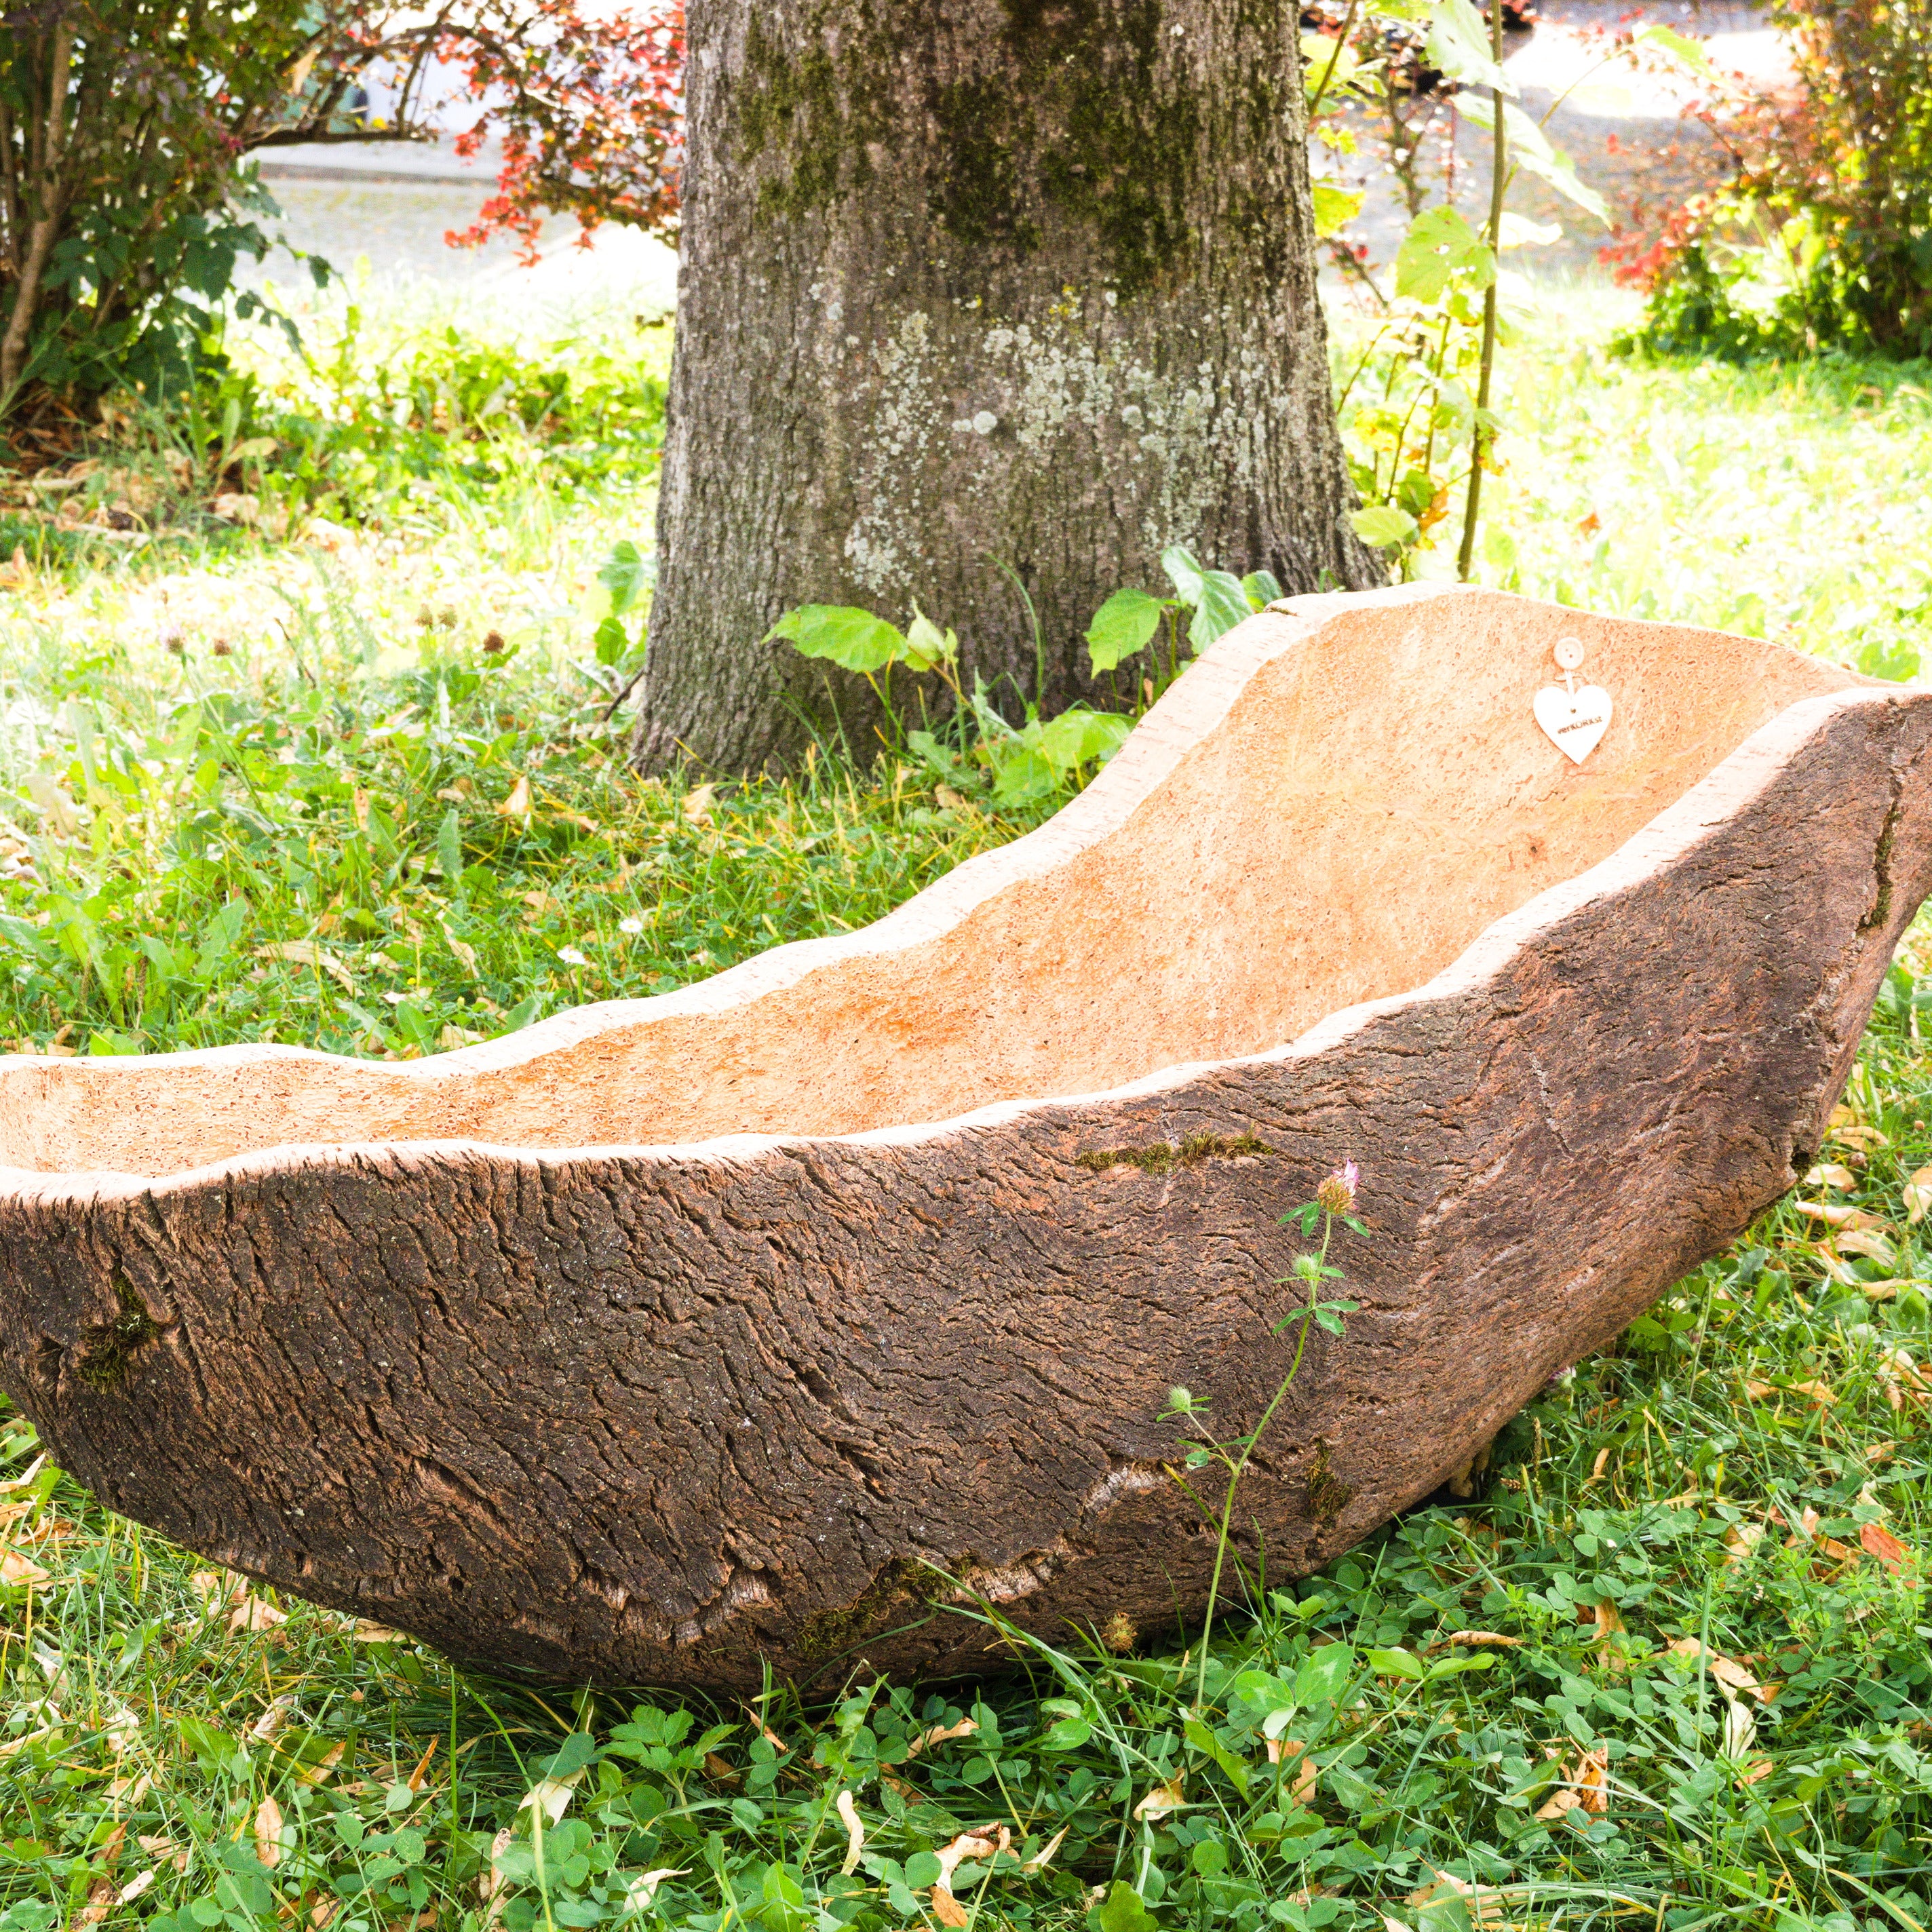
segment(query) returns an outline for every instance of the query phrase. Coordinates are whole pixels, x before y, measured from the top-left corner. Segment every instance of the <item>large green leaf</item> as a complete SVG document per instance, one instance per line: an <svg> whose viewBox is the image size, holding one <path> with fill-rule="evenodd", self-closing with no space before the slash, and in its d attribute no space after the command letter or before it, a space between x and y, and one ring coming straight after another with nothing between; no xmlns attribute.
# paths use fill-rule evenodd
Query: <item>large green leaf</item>
<svg viewBox="0 0 1932 1932"><path fill-rule="evenodd" d="M1598 192L1581 182L1568 155L1552 145L1540 125L1520 108L1505 102L1504 118L1508 160L1544 182L1607 226L1610 220L1606 202ZM1489 101L1480 96L1463 96L1459 104L1467 118L1484 128L1493 130L1494 118Z"/></svg>
<svg viewBox="0 0 1932 1932"><path fill-rule="evenodd" d="M1364 191L1348 190L1328 182L1317 180L1310 184L1316 233L1318 239L1336 234L1359 214L1365 199Z"/></svg>
<svg viewBox="0 0 1932 1932"><path fill-rule="evenodd" d="M1144 649L1156 632L1162 614L1171 607L1168 602L1137 589L1124 589L1114 592L1095 614L1085 634L1095 673L1112 670L1122 661Z"/></svg>
<svg viewBox="0 0 1932 1932"><path fill-rule="evenodd" d="M1437 0L1426 45L1426 58L1446 75L1469 86L1491 88L1512 96L1517 89L1494 59L1489 26L1471 0Z"/></svg>
<svg viewBox="0 0 1932 1932"><path fill-rule="evenodd" d="M1112 758L1132 730L1132 720L1121 715L1098 712L1078 706L1060 714L1040 728L1036 748L1058 773L1066 774L1087 764Z"/></svg>
<svg viewBox="0 0 1932 1932"><path fill-rule="evenodd" d="M950 664L958 658L957 634L950 628L944 632L914 605L914 619L907 633L904 642L904 658L911 669L924 672L942 664Z"/></svg>
<svg viewBox="0 0 1932 1932"><path fill-rule="evenodd" d="M1406 542L1418 533L1418 526L1410 514L1393 505L1370 506L1350 512L1350 525L1364 542L1377 548L1389 548Z"/></svg>
<svg viewBox="0 0 1932 1932"><path fill-rule="evenodd" d="M992 802L997 806L1014 806L1033 803L1052 794L1059 787L1060 776L1049 759L1039 749L1030 747L1014 749L998 761Z"/></svg>
<svg viewBox="0 0 1932 1932"><path fill-rule="evenodd" d="M1114 1880L1104 1900L1089 1913L1089 1922L1100 1932L1160 1932L1160 1922L1149 1912L1139 1896L1124 1880Z"/></svg>
<svg viewBox="0 0 1932 1932"><path fill-rule="evenodd" d="M1252 610L1258 611L1271 602L1281 599L1285 593L1279 580L1270 571L1262 569L1250 573L1240 580Z"/></svg>
<svg viewBox="0 0 1932 1932"><path fill-rule="evenodd" d="M617 542L597 574L598 580L610 593L610 617L624 615L655 583L656 559L640 553L637 545L628 538Z"/></svg>
<svg viewBox="0 0 1932 1932"><path fill-rule="evenodd" d="M1206 569L1184 545L1171 545L1162 554L1162 567L1174 586L1178 599L1192 610L1188 632L1191 648L1197 655L1220 636L1252 614L1241 581L1228 572Z"/></svg>
<svg viewBox="0 0 1932 1932"><path fill-rule="evenodd" d="M880 670L905 656L907 640L896 627L870 612L858 608L808 605L785 613L772 627L764 641L787 639L805 656L825 659L848 670L866 674Z"/></svg>
<svg viewBox="0 0 1932 1932"><path fill-rule="evenodd" d="M1445 205L1425 211L1414 219L1397 250L1395 293L1426 304L1439 300L1453 279L1465 277L1473 290L1485 289L1495 278L1496 256L1480 235L1454 206Z"/></svg>
<svg viewBox="0 0 1932 1932"><path fill-rule="evenodd" d="M1318 1702L1332 1702L1339 1696L1354 1666L1354 1654L1347 1644L1334 1643L1314 1650L1300 1663L1294 1684L1294 1701L1304 1709Z"/></svg>

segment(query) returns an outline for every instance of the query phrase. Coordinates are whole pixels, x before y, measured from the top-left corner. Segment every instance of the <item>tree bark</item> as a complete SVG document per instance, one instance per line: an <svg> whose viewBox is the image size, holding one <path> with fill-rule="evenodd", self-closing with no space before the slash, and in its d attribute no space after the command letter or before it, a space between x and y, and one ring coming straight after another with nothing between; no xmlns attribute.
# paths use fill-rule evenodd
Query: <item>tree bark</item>
<svg viewBox="0 0 1932 1932"><path fill-rule="evenodd" d="M804 602L862 604L903 624L914 603L959 632L967 670L985 677L1004 710L1114 694L1092 678L1082 635L1099 604L1124 584L1164 590L1160 552L1180 542L1216 567L1270 569L1291 592L1378 581L1379 566L1346 524L1352 497L1333 418L1324 328L1317 298L1294 4L1282 0L693 0L688 11L688 141L678 330L658 526L661 573L634 749L646 770L688 756L725 770L784 761L818 728L841 730L855 751L878 742L866 687L761 640L781 612Z"/></svg>

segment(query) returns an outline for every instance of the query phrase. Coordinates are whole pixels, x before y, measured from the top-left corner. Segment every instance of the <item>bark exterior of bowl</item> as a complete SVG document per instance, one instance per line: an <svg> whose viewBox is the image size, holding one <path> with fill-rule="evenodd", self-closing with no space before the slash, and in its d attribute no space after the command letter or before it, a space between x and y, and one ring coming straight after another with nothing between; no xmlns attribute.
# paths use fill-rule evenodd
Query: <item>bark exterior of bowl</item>
<svg viewBox="0 0 1932 1932"><path fill-rule="evenodd" d="M1316 1569L1462 1466L1555 1372L1601 1344L1790 1187L1814 1156L1898 934L1932 884L1932 694L1852 685L1790 704L1606 859L1506 914L1420 988L1337 1012L1287 1046L1072 1100L1016 1100L951 1120L832 1138L742 1137L678 1148L527 1152L466 1142L266 1149L169 1178L7 1172L0 1193L0 1378L68 1468L112 1507L249 1575L416 1634L462 1658L572 1679L754 1687L763 1658L800 1680L850 1667L970 1672L1001 1655L992 1631L952 1610L958 1585L1050 1636L1123 1613L1150 1630L1199 1606L1215 1544L1165 1468L1178 1438L1157 1418L1174 1384L1210 1400L1220 1433L1247 1427L1286 1370L1292 1234L1276 1220L1345 1156L1360 1162L1368 1238L1337 1244L1358 1312L1340 1340L1318 1334L1241 1493L1240 1538L1277 1579ZM1368 600L1300 600L1290 620L1310 633Z"/></svg>

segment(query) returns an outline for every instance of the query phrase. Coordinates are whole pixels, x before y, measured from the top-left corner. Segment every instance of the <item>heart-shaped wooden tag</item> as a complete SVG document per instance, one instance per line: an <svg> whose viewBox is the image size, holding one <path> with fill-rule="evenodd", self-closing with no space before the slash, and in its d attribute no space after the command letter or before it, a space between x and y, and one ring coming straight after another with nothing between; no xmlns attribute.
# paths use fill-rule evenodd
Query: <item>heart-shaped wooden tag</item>
<svg viewBox="0 0 1932 1932"><path fill-rule="evenodd" d="M1533 714L1538 725L1572 762L1580 765L1602 739L1612 719L1613 706L1610 694L1600 686L1590 685L1570 691L1558 686L1546 686L1538 690L1533 703Z"/></svg>

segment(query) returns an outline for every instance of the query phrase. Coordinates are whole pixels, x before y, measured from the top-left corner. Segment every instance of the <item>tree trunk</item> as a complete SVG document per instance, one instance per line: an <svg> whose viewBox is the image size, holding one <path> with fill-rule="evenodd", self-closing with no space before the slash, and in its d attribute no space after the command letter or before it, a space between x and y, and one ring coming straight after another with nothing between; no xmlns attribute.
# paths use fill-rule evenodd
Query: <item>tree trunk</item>
<svg viewBox="0 0 1932 1932"><path fill-rule="evenodd" d="M1163 590L1160 554L1180 542L1215 567L1270 569L1290 591L1377 581L1379 568L1346 526L1352 495L1335 428L1315 268L1294 0L691 0L687 166L677 340L658 526L661 570L635 753L652 770L688 754L714 767L747 770L799 751L812 718L863 750L877 720L865 686L761 640L779 614L800 603L860 604L904 624L914 603L959 632L965 666L995 686L1001 709L1112 695L1093 680L1082 634L1100 602L1125 584ZM1024 584L1040 622L1040 691L1031 618L1006 572Z"/></svg>

